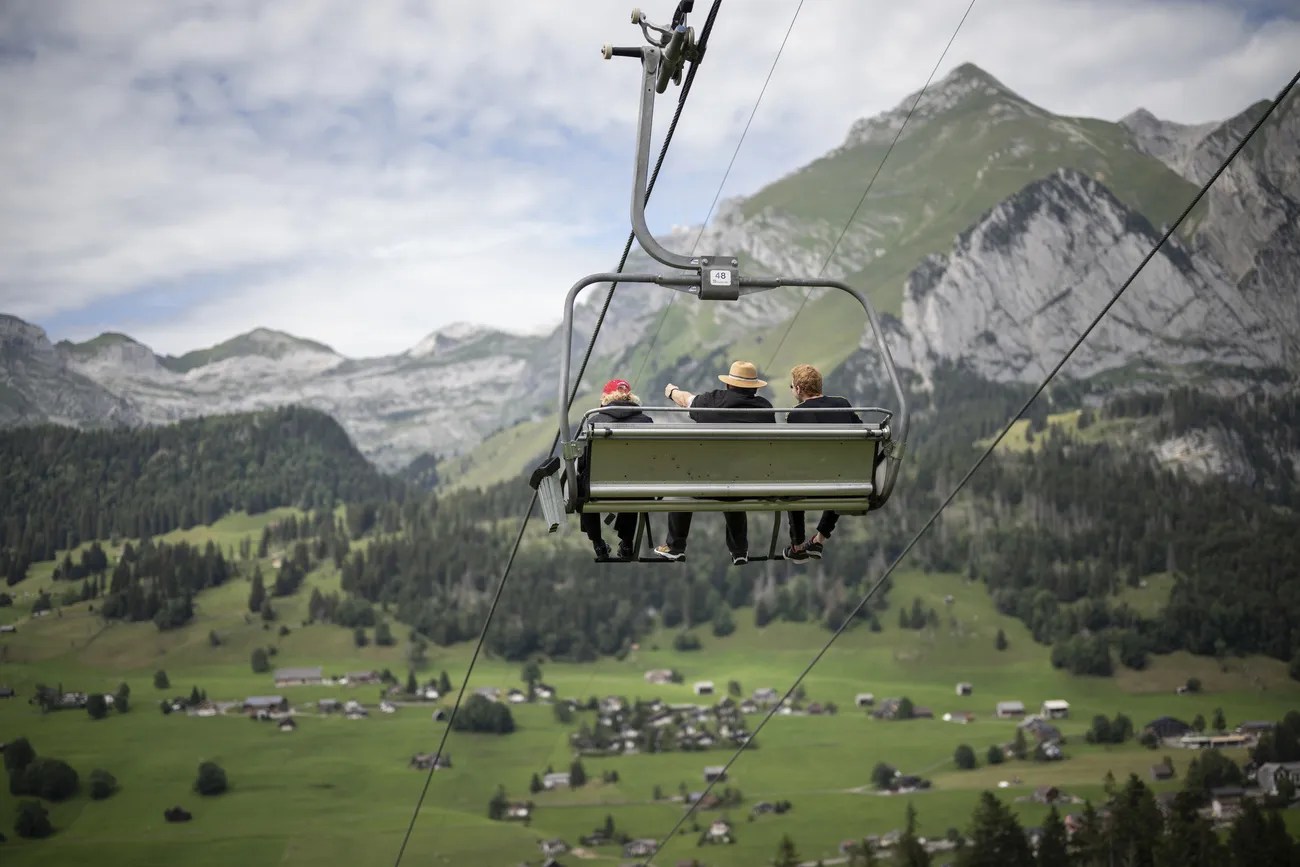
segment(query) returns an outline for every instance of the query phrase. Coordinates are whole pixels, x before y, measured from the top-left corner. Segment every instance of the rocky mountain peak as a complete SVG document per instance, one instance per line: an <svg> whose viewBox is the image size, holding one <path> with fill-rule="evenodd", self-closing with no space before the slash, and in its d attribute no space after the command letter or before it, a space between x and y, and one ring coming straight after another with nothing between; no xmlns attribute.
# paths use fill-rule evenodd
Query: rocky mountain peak
<svg viewBox="0 0 1300 867"><path fill-rule="evenodd" d="M492 330L485 326L464 322L456 322L434 331L405 353L408 357L417 358L440 356L456 350L476 341L489 334Z"/></svg>
<svg viewBox="0 0 1300 867"><path fill-rule="evenodd" d="M963 63L926 89L918 104L918 91L908 95L895 108L875 116L859 120L852 125L840 150L844 150L867 144L890 144L906 120L906 135L914 135L930 123L965 106L980 102L993 104L996 108L984 106L994 118L1043 113L981 68L971 63Z"/></svg>
<svg viewBox="0 0 1300 867"><path fill-rule="evenodd" d="M1159 239L1150 222L1121 203L1101 182L1075 170L1058 170L1000 203L959 236L949 254L932 257L908 279L903 306L903 324L912 341L908 351L922 375L940 361L964 362L985 378L998 381L1036 381L1046 374ZM1193 259L1185 248L1172 240L1151 260L1138 280L1074 355L1066 375L1083 378L1126 370L1130 375L1172 366L1212 367L1246 382L1257 371L1283 369L1286 358L1279 334L1213 263Z"/></svg>

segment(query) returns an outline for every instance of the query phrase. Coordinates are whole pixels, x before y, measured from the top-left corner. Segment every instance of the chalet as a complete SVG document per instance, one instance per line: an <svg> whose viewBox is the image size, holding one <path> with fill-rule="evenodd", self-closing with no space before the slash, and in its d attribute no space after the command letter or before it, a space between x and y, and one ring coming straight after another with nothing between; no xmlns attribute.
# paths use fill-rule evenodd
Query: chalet
<svg viewBox="0 0 1300 867"><path fill-rule="evenodd" d="M260 711L268 713L273 712L288 712L289 704L285 697L277 695L271 696L253 696L246 698L242 705L242 711L254 714Z"/></svg>
<svg viewBox="0 0 1300 867"><path fill-rule="evenodd" d="M703 778L706 783L711 783L716 781L720 782L726 780L725 770L723 766L709 766L704 768L703 773Z"/></svg>
<svg viewBox="0 0 1300 867"><path fill-rule="evenodd" d="M1162 716L1150 722L1143 728L1143 732L1149 732L1161 739L1168 739L1177 738L1193 732L1192 727L1185 722L1169 716Z"/></svg>
<svg viewBox="0 0 1300 867"><path fill-rule="evenodd" d="M511 820L524 820L529 818L531 814L531 806L526 803L515 802L507 805L505 818Z"/></svg>
<svg viewBox="0 0 1300 867"><path fill-rule="evenodd" d="M380 706L380 711L386 714L390 714L395 713L397 709L396 706L387 701L381 701Z"/></svg>
<svg viewBox="0 0 1300 867"><path fill-rule="evenodd" d="M651 839L643 838L630 841L623 846L623 853L624 857L633 858L643 858L652 854L656 849L658 844L656 839Z"/></svg>
<svg viewBox="0 0 1300 867"><path fill-rule="evenodd" d="M1256 773L1256 780L1260 790L1271 795L1278 795L1278 784L1283 780L1290 780L1296 790L1300 790L1300 762L1273 763L1269 762L1260 765Z"/></svg>
<svg viewBox="0 0 1300 867"><path fill-rule="evenodd" d="M10 698L15 696L16 694L15 690L11 687L7 686L0 686L0 698Z"/></svg>
<svg viewBox="0 0 1300 867"><path fill-rule="evenodd" d="M673 672L668 669L653 669L645 672L644 679L649 683L659 685L669 684L672 680Z"/></svg>
<svg viewBox="0 0 1300 867"><path fill-rule="evenodd" d="M1033 801L1045 805L1049 805L1062 799L1062 793L1058 787L1047 785L1036 787L1032 797Z"/></svg>
<svg viewBox="0 0 1300 867"><path fill-rule="evenodd" d="M342 704L339 700L330 698L321 699L317 702L317 706L320 711L324 713L329 713L338 711L342 708Z"/></svg>
<svg viewBox="0 0 1300 867"><path fill-rule="evenodd" d="M711 681L701 681L695 683L693 688L696 696L714 695L714 683Z"/></svg>
<svg viewBox="0 0 1300 867"><path fill-rule="evenodd" d="M768 687L764 687L753 690L752 699L758 706L767 706L773 704L778 700L779 696L775 688Z"/></svg>
<svg viewBox="0 0 1300 867"><path fill-rule="evenodd" d="M1150 770L1150 774L1153 781L1162 781L1172 779L1175 774L1173 767L1166 761L1162 761L1161 763L1151 766Z"/></svg>
<svg viewBox="0 0 1300 867"><path fill-rule="evenodd" d="M544 840L539 843L542 853L545 858L553 858L557 856L565 854L569 851L569 846L564 840L558 838L550 840Z"/></svg>
<svg viewBox="0 0 1300 867"><path fill-rule="evenodd" d="M519 704L527 702L527 696L520 690L512 687L507 694L507 701L512 704Z"/></svg>
<svg viewBox="0 0 1300 867"><path fill-rule="evenodd" d="M600 702L600 710L609 714L617 713L623 711L627 706L627 702L623 697L610 695L603 698Z"/></svg>
<svg viewBox="0 0 1300 867"><path fill-rule="evenodd" d="M1257 736L1271 731L1276 727L1275 723L1267 721L1246 721L1237 726L1235 730L1236 734L1251 735Z"/></svg>
<svg viewBox="0 0 1300 867"><path fill-rule="evenodd" d="M274 673L274 682L276 687L303 685L321 685L324 680L322 667L291 667L287 668L276 669Z"/></svg>
<svg viewBox="0 0 1300 867"><path fill-rule="evenodd" d="M550 700L555 697L556 691L554 687L543 683L535 685L534 692L537 698L544 700Z"/></svg>
<svg viewBox="0 0 1300 867"><path fill-rule="evenodd" d="M775 810L775 806L772 802L762 801L755 805L751 810L751 815L761 815L773 812Z"/></svg>
<svg viewBox="0 0 1300 867"><path fill-rule="evenodd" d="M1040 717L1034 716L1018 724L1018 728L1024 730L1033 736L1039 744L1060 743L1063 739L1060 730Z"/></svg>
<svg viewBox="0 0 1300 867"><path fill-rule="evenodd" d="M817 702L813 702L808 705L807 712L810 715L822 715L825 711L823 705Z"/></svg>
<svg viewBox="0 0 1300 867"><path fill-rule="evenodd" d="M452 765L450 754L418 753L409 760L408 767L419 770L442 769L450 769Z"/></svg>
<svg viewBox="0 0 1300 867"><path fill-rule="evenodd" d="M279 731L286 733L290 733L296 730L297 726L296 722L292 717L288 717L281 720L278 724Z"/></svg>
<svg viewBox="0 0 1300 867"><path fill-rule="evenodd" d="M1241 802L1245 794L1243 789L1239 787L1219 787L1210 789L1212 814L1217 819L1225 819L1235 817L1240 811Z"/></svg>
<svg viewBox="0 0 1300 867"><path fill-rule="evenodd" d="M1069 702L1065 700L1047 700L1043 702L1040 712L1043 717L1049 719L1061 719L1068 718L1069 714Z"/></svg>
<svg viewBox="0 0 1300 867"><path fill-rule="evenodd" d="M732 828L729 822L724 819L717 819L712 822L706 831L706 840L713 843L730 843L732 839L731 834Z"/></svg>
<svg viewBox="0 0 1300 867"><path fill-rule="evenodd" d="M956 684L955 691L957 696L968 696L972 695L973 687L971 683L967 682L960 682Z"/></svg>
<svg viewBox="0 0 1300 867"><path fill-rule="evenodd" d="M0 625L0 633L16 633L17 629L16 625L12 624L6 624L4 625Z"/></svg>
<svg viewBox="0 0 1300 867"><path fill-rule="evenodd" d="M753 700L747 699L740 703L739 708L740 712L744 714L753 714L757 713L759 709L757 704Z"/></svg>
<svg viewBox="0 0 1300 867"><path fill-rule="evenodd" d="M491 701L499 701L501 694L501 690L496 687L480 687L474 689L474 694L486 698Z"/></svg>
<svg viewBox="0 0 1300 867"><path fill-rule="evenodd" d="M428 686L419 694L426 700L437 700L440 696L439 690L432 686Z"/></svg>
<svg viewBox="0 0 1300 867"><path fill-rule="evenodd" d="M1241 747L1248 746L1253 740L1245 735L1236 734L1224 735L1202 735L1188 733L1178 739L1178 745L1184 748L1193 749L1215 749Z"/></svg>
<svg viewBox="0 0 1300 867"><path fill-rule="evenodd" d="M1024 716L1025 710L1023 702L1014 700L998 702L995 707L995 716L1000 719L1019 717Z"/></svg>
<svg viewBox="0 0 1300 867"><path fill-rule="evenodd" d="M348 672L344 678L347 684L352 686L379 683L381 679L379 673L375 671Z"/></svg>
<svg viewBox="0 0 1300 867"><path fill-rule="evenodd" d="M972 712L959 711L957 712L945 713L943 717L943 721L961 724L968 724L975 721L976 717Z"/></svg>
<svg viewBox="0 0 1300 867"><path fill-rule="evenodd" d="M554 772L545 774L542 779L543 788L547 790L553 790L560 787L570 787L571 783L570 772Z"/></svg>
<svg viewBox="0 0 1300 867"><path fill-rule="evenodd" d="M345 718L352 721L364 719L368 717L368 711L363 707L358 706L358 707L350 709L345 712Z"/></svg>
<svg viewBox="0 0 1300 867"><path fill-rule="evenodd" d="M913 719L934 719L934 714L932 709L924 706L914 706L912 716Z"/></svg>

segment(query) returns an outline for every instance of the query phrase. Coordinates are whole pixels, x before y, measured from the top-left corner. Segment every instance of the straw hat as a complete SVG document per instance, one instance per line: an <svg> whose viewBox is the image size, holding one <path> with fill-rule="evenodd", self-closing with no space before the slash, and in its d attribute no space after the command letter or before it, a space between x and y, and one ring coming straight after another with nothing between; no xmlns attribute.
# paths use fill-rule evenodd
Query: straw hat
<svg viewBox="0 0 1300 867"><path fill-rule="evenodd" d="M724 383L743 388L758 388L768 385L766 381L758 378L756 366L752 362L742 361L737 361L732 363L729 374L717 376Z"/></svg>

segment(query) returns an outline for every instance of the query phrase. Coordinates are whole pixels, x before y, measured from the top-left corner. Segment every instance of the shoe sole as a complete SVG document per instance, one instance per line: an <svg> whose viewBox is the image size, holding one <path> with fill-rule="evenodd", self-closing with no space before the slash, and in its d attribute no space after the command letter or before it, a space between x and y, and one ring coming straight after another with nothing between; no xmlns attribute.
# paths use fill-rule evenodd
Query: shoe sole
<svg viewBox="0 0 1300 867"><path fill-rule="evenodd" d="M657 550L654 553L659 557L671 561L680 561L684 560L686 555L684 553L678 554L661 552Z"/></svg>

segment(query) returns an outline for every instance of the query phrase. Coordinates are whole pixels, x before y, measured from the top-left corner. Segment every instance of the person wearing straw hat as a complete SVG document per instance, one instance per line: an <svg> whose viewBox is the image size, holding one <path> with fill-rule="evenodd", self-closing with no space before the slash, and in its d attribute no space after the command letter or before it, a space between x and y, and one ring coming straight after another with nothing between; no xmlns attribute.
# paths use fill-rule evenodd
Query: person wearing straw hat
<svg viewBox="0 0 1300 867"><path fill-rule="evenodd" d="M596 424L653 423L653 419L642 411L640 399L632 392L630 383L622 379L612 379L604 385L600 401L601 411L591 416L592 422ZM617 560L629 560L633 558L636 526L638 517L636 512L626 513L616 513L612 521L619 540ZM580 515L580 526L591 542L598 559L609 559L610 549L602 537L599 514L585 512Z"/></svg>
<svg viewBox="0 0 1300 867"><path fill-rule="evenodd" d="M771 402L756 393L768 383L759 377L756 365L747 361L734 361L727 374L718 375L718 379L727 387L693 395L671 383L665 386L664 395L679 406L690 409L690 417L698 423L775 423L775 414ZM667 517L668 531L666 544L655 548L655 554L668 560L683 560L693 513L670 512ZM747 516L744 511L723 512L726 528L726 541L734 565L742 565L748 561ZM755 412L710 412L715 409L753 409Z"/></svg>

